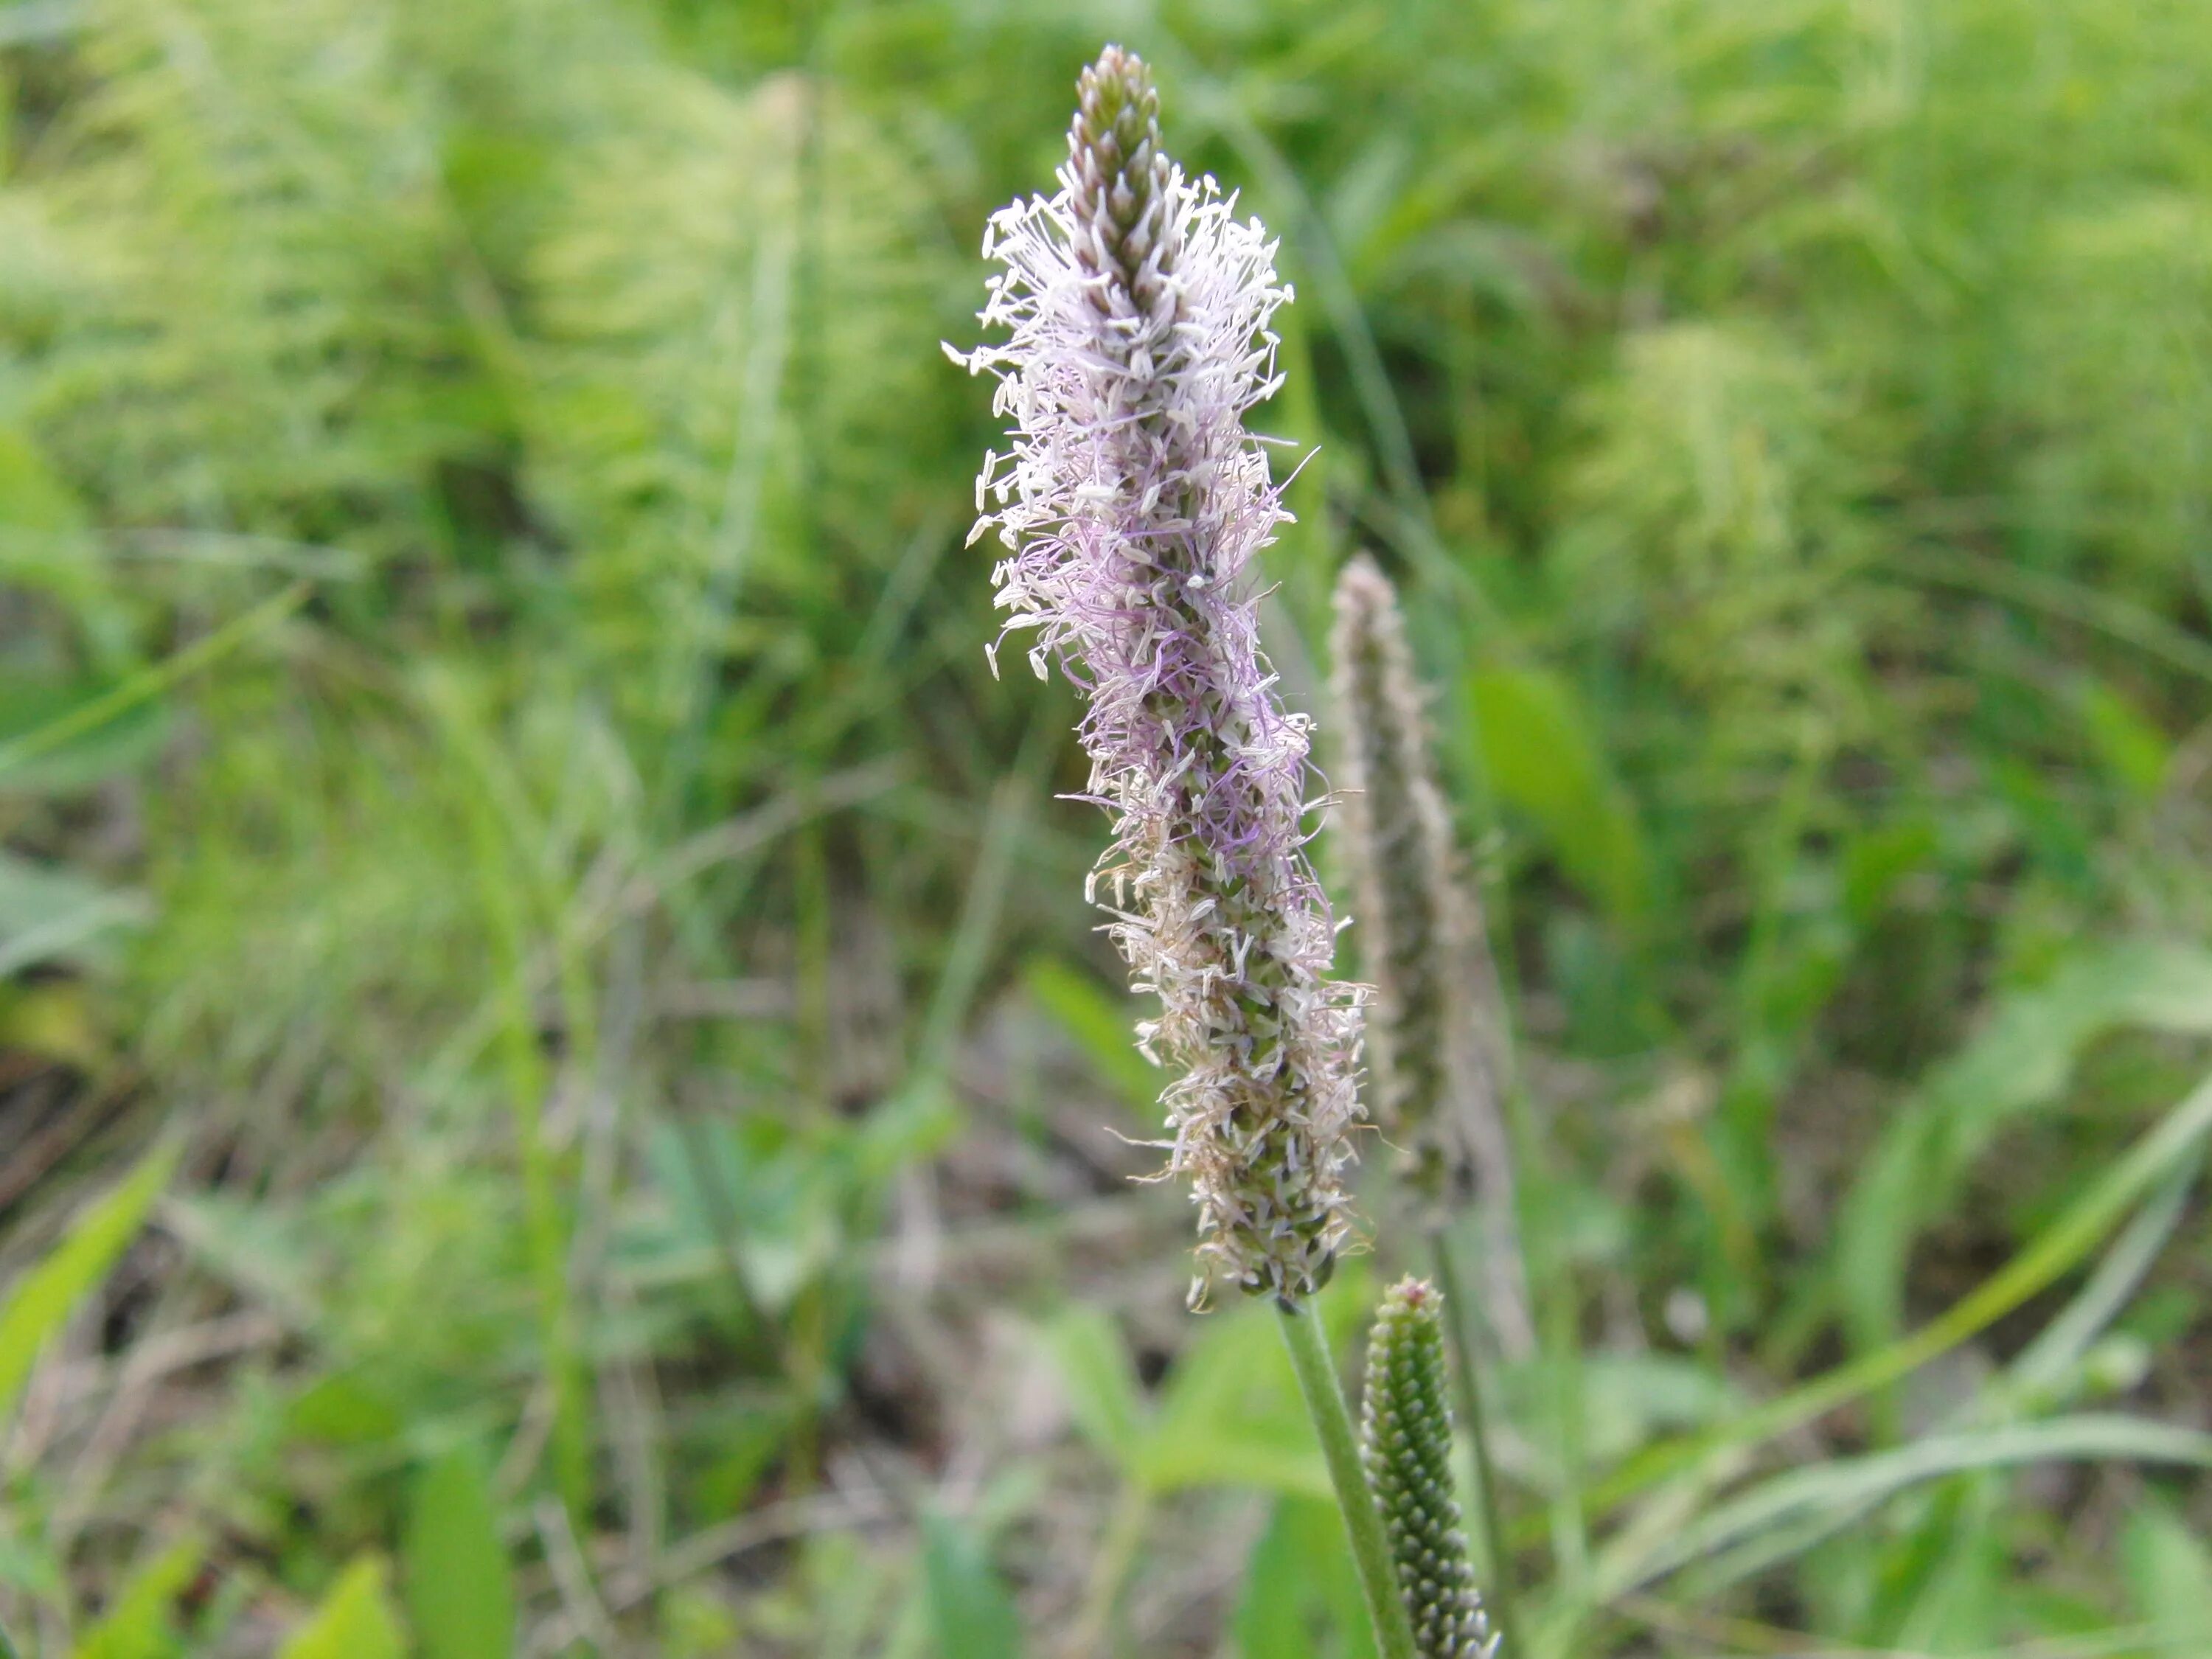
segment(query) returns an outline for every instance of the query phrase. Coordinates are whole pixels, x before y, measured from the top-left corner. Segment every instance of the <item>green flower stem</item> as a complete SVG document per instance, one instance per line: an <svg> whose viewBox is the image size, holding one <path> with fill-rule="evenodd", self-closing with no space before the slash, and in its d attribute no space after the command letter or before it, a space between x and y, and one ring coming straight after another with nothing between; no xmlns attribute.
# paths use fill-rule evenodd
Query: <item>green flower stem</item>
<svg viewBox="0 0 2212 1659"><path fill-rule="evenodd" d="M1521 1641L1510 1546L1504 1527L1495 1468L1491 1456L1469 1300L1463 1291L1446 1231L1439 1227L1430 1234L1436 1279L1442 1294L1446 1338L1450 1346L1459 1409L1473 1448L1476 1492L1486 1542L1489 1577L1484 1590L1486 1606L1495 1620L1503 1651L1513 1659L1522 1659L1527 1652Z"/></svg>
<svg viewBox="0 0 2212 1659"><path fill-rule="evenodd" d="M1370 1492L1359 1454L1358 1440L1316 1310L1310 1306L1280 1309L1280 1326L1334 1484L1376 1637L1379 1659L1418 1659L1410 1624L1399 1593L1394 1565L1381 1518Z"/></svg>

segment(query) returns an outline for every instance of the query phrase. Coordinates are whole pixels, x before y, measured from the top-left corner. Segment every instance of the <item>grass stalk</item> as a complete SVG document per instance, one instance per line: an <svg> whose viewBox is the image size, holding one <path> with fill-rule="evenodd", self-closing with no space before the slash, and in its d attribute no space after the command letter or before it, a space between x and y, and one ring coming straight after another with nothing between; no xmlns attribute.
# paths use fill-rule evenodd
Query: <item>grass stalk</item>
<svg viewBox="0 0 2212 1659"><path fill-rule="evenodd" d="M568 1270L567 1229L562 1213L555 1153L544 1128L544 1102L552 1085L539 1041L530 982L527 908L516 868L518 856L484 781L497 775L492 743L457 686L435 679L427 700L472 777L459 802L473 853L477 890L492 944L500 1022L498 1050L509 1101L521 1177L526 1249L538 1310L546 1378L552 1399L551 1452L555 1485L567 1514L582 1527L592 1503L592 1449L586 1394Z"/></svg>
<svg viewBox="0 0 2212 1659"><path fill-rule="evenodd" d="M1458 1407L1473 1449L1475 1493L1481 1517L1489 1572L1485 1601L1496 1623L1504 1652L1517 1657L1528 1652L1522 1643L1510 1545L1504 1526L1495 1467L1491 1455L1480 1378L1477 1368L1473 1309L1464 1291L1447 1231L1440 1226L1429 1231L1435 1279L1443 1294L1444 1332L1450 1348Z"/></svg>
<svg viewBox="0 0 2212 1659"><path fill-rule="evenodd" d="M1559 1232L1559 1209L1553 1195L1565 1189L1547 1167L1539 1174L1525 1166L1521 1188L1523 1218L1538 1217L1536 1231L1523 1232L1524 1247L1532 1252L1539 1358L1549 1395L1548 1423L1559 1479L1549 1507L1549 1531L1559 1591L1565 1601L1579 1603L1586 1594L1589 1566L1589 1514L1592 1500L1584 1489L1583 1414L1586 1388L1582 1365L1579 1310L1575 1274Z"/></svg>
<svg viewBox="0 0 2212 1659"><path fill-rule="evenodd" d="M1375 1634L1379 1659L1418 1659L1410 1623L1399 1592L1392 1558L1380 1516L1369 1489L1354 1427L1317 1313L1310 1307L1284 1310L1279 1321L1328 1468Z"/></svg>
<svg viewBox="0 0 2212 1659"><path fill-rule="evenodd" d="M1778 1437L1896 1382L1978 1334L2069 1272L2100 1243L2125 1212L2212 1136L2212 1078L2208 1078L2136 1142L2042 1233L1998 1271L1932 1321L1897 1341L1838 1367L1741 1414L1721 1429L1650 1448L1590 1491L1590 1502L1601 1514L1723 1454Z"/></svg>
<svg viewBox="0 0 2212 1659"><path fill-rule="evenodd" d="M509 951L501 977L511 991L501 1044L522 1179L526 1249L539 1314L547 1377L553 1401L552 1448L554 1479L566 1511L579 1522L588 1512L591 1497L590 1446L573 1303L569 1293L566 1241L553 1154L543 1125L544 1074L514 952Z"/></svg>
<svg viewBox="0 0 2212 1659"><path fill-rule="evenodd" d="M1152 1511L1152 1492L1143 1480L1127 1480L1109 1518L1092 1567L1076 1623L1062 1650L1068 1659L1090 1659L1090 1656L1112 1650L1108 1639L1121 1589L1135 1565Z"/></svg>
<svg viewBox="0 0 2212 1659"><path fill-rule="evenodd" d="M216 663L266 629L276 625L304 605L313 591L313 583L302 579L246 611L163 661L137 672L110 689L48 722L0 744L0 776L56 751L78 738L96 731L205 667Z"/></svg>

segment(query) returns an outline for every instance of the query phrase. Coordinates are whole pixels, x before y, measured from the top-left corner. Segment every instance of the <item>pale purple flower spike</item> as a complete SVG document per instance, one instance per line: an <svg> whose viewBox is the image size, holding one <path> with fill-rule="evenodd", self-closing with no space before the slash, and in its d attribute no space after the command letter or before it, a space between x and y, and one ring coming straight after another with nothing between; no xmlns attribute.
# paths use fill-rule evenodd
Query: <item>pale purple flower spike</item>
<svg viewBox="0 0 2212 1659"><path fill-rule="evenodd" d="M981 318L1012 337L955 359L999 377L995 410L1012 417L1013 453L985 459L972 542L993 526L1009 551L994 574L1008 630L1035 629L1030 659L1041 678L1054 660L1089 702L1079 734L1092 763L1089 796L1114 815L1115 843L1092 878L1138 989L1158 994L1160 1016L1138 1025L1140 1048L1181 1073L1163 1096L1174 1137L1169 1171L1190 1176L1200 1210L1198 1302L1213 1275L1292 1305L1325 1283L1349 1231L1343 1171L1349 1159L1360 1020L1357 988L1330 982L1334 924L1306 856L1310 723L1282 708L1258 644L1246 565L1288 514L1243 414L1277 389L1271 315L1291 295L1273 270L1274 242L1206 177L1193 184L1159 149L1157 97L1142 60L1110 46L1084 76L1058 193L1009 206L992 217L983 252L1002 264Z"/></svg>

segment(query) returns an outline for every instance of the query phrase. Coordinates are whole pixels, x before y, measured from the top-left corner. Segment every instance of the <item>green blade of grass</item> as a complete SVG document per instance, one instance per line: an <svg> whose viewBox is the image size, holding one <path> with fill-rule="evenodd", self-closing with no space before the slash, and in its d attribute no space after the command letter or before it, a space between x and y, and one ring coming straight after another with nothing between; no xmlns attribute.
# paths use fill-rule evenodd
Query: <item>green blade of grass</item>
<svg viewBox="0 0 2212 1659"><path fill-rule="evenodd" d="M1972 552L1923 544L1882 574L1915 584L1948 586L1992 597L2108 635L2159 659L2182 673L2212 682L2212 647L2145 608L2083 584Z"/></svg>
<svg viewBox="0 0 2212 1659"><path fill-rule="evenodd" d="M546 1380L552 1399L551 1452L555 1481L568 1513L580 1522L589 1511L592 1492L592 1438L568 1265L569 1239L555 1156L543 1118L552 1081L538 1029L529 971L532 954L526 854L514 846L514 825L503 817L489 787L460 790L458 806L472 853L478 903L490 943L499 1018L496 1036L520 1169L526 1247L538 1304ZM493 740L460 686L448 676L434 674L425 681L425 700L474 781L496 775Z"/></svg>
<svg viewBox="0 0 2212 1659"><path fill-rule="evenodd" d="M2198 1170L2186 1166L2177 1172L2146 1201L2075 1297L2010 1364L2003 1382L2006 1393L2021 1395L2051 1388L2079 1363L2090 1346L2132 1297L2181 1221Z"/></svg>
<svg viewBox="0 0 2212 1659"><path fill-rule="evenodd" d="M1867 1506L1914 1484L1960 1472L2051 1461L2114 1461L2212 1468L2212 1434L2117 1414L2096 1413L1929 1438L1896 1450L1794 1470L1771 1479L1643 1550L1601 1564L1597 1576L1599 1595L1607 1601L1646 1586L1697 1559L1764 1534L1801 1515L1828 1513L1838 1527Z"/></svg>
<svg viewBox="0 0 2212 1659"><path fill-rule="evenodd" d="M64 1323L85 1296L106 1277L138 1232L149 1212L174 1170L179 1151L165 1145L146 1156L125 1180L80 1216L58 1246L27 1275L0 1308L0 1420L10 1413L40 1350Z"/></svg>
<svg viewBox="0 0 2212 1659"><path fill-rule="evenodd" d="M386 1590L384 1565L374 1556L362 1556L349 1564L305 1624L293 1633L279 1650L279 1659L402 1659L407 1647Z"/></svg>
<svg viewBox="0 0 2212 1659"><path fill-rule="evenodd" d="M313 585L303 580L295 583L161 662L147 667L63 715L0 745L0 778L105 725L232 653L262 631L283 620L304 604Z"/></svg>
<svg viewBox="0 0 2212 1659"><path fill-rule="evenodd" d="M1019 1622L1012 1601L992 1565L982 1541L968 1528L933 1510L922 1516L923 1570L930 1623L939 1659L1018 1659L1023 1650Z"/></svg>
<svg viewBox="0 0 2212 1659"><path fill-rule="evenodd" d="M131 1571L114 1593L96 1622L85 1631L73 1650L72 1659L167 1659L178 1651L172 1617L179 1595L188 1587L205 1560L205 1546L198 1537L188 1535L171 1544Z"/></svg>
<svg viewBox="0 0 2212 1659"><path fill-rule="evenodd" d="M2129 1210L2212 1133L2212 1079L2208 1079L2178 1104L2022 1252L1945 1313L1897 1342L1821 1376L1710 1433L1651 1448L1590 1491L1593 1505L1607 1510L1719 1455L1772 1439L1888 1385L1978 1334L2079 1264Z"/></svg>
<svg viewBox="0 0 2212 1659"><path fill-rule="evenodd" d="M406 1603L424 1659L470 1659L512 1651L516 1619L511 1565L500 1532L496 1501L488 1477L469 1447L450 1451L420 1471L413 1482L403 1548Z"/></svg>

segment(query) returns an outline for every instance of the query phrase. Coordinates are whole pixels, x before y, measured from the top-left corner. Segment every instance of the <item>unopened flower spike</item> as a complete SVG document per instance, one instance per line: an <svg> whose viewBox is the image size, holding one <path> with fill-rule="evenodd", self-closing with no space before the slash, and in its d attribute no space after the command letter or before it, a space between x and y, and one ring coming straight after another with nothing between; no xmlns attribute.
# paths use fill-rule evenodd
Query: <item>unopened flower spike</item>
<svg viewBox="0 0 2212 1659"><path fill-rule="evenodd" d="M1243 415L1277 388L1270 316L1287 295L1273 269L1274 242L1207 178L1193 183L1163 151L1151 71L1136 55L1109 46L1084 74L1059 190L994 214L984 250L1003 265L980 317L1008 337L955 358L1000 379L994 407L1012 422L1012 453L988 459L978 484L987 504L976 533L994 531L1006 551L994 576L1007 631L1030 630L1030 664L1042 677L1055 662L1088 702L1079 734L1092 766L1087 793L1113 815L1114 842L1094 884L1136 987L1158 994L1160 1012L1141 1028L1146 1049L1176 1073L1163 1097L1173 1137L1169 1172L1189 1177L1199 1211L1200 1271L1194 1301L1214 1276L1293 1306L1326 1281L1347 1237L1346 1129L1355 1116L1359 1012L1352 988L1331 982L1334 921L1305 854L1309 725L1281 707L1260 649L1246 566L1287 514Z"/></svg>
<svg viewBox="0 0 2212 1659"><path fill-rule="evenodd" d="M1489 1659L1497 1648L1475 1583L1453 1485L1451 1419L1447 1401L1439 1293L1425 1280L1407 1278L1387 1292L1370 1333L1363 1414L1362 1454L1373 1497L1383 1520L1400 1589L1420 1659Z"/></svg>

